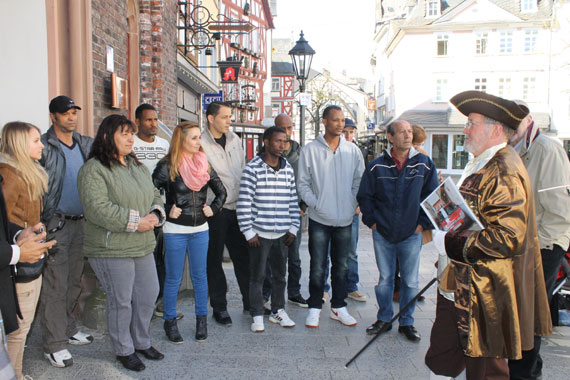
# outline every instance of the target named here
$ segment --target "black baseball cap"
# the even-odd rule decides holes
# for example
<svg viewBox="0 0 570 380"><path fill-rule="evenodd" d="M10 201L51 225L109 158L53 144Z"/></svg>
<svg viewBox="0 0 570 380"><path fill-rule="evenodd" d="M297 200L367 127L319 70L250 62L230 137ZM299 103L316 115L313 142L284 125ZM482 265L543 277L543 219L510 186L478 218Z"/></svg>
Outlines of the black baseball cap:
<svg viewBox="0 0 570 380"><path fill-rule="evenodd" d="M66 113L69 109L74 108L81 110L81 108L75 104L73 100L69 97L61 95L56 97L52 99L49 105L49 109L50 113Z"/></svg>

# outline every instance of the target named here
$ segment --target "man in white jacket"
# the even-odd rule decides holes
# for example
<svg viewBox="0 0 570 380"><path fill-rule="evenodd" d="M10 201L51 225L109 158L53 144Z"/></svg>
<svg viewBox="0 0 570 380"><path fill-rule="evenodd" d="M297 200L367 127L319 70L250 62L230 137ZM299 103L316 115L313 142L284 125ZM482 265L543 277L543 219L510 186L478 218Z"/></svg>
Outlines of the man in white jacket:
<svg viewBox="0 0 570 380"><path fill-rule="evenodd" d="M333 105L326 108L323 113L323 123L325 127L325 133L309 144L302 150L299 163L299 172L298 191L301 199L308 205L309 225L309 251L311 259L309 287L310 297L308 301L309 313L305 325L312 328L318 327L324 287L324 279L329 243L332 267L331 272L332 292L330 317L346 326L354 326L358 322L347 312L345 299L347 295L346 285L347 265L347 257L351 244L351 228L353 216L357 207L356 196L364 168L364 161L361 153L356 145L348 142L342 137L344 126L344 115L341 108Z"/></svg>

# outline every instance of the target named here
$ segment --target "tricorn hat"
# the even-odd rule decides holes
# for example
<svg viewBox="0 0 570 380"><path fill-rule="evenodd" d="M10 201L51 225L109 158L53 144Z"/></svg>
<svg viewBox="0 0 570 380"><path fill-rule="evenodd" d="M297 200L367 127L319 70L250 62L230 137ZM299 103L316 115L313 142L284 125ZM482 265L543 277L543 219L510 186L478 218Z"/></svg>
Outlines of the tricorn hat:
<svg viewBox="0 0 570 380"><path fill-rule="evenodd" d="M478 113L502 123L511 128L516 130L521 122L529 113L529 109L523 105L520 105L513 101L502 98L483 92L471 90L458 93L449 100L461 113L468 117L470 113Z"/></svg>

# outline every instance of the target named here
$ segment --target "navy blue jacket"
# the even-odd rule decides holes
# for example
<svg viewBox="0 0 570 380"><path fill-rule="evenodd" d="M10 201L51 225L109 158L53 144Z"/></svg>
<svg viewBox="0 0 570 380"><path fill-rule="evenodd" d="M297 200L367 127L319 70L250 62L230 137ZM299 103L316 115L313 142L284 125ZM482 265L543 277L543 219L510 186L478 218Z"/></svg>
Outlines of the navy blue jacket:
<svg viewBox="0 0 570 380"><path fill-rule="evenodd" d="M361 212L363 223L370 227L376 224L376 228L383 238L392 243L399 243L412 235L419 224L425 229L434 229L427 216L421 208L420 204L438 185L438 176L434 162L427 156L411 148L404 168L399 173L395 162L388 151L369 163L361 181L357 197Z"/></svg>

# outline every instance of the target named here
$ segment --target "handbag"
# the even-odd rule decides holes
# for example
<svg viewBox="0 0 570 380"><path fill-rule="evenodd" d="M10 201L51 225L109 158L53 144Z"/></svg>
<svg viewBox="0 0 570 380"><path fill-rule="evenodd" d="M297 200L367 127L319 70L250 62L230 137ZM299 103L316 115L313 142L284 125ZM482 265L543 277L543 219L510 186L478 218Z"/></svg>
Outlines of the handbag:
<svg viewBox="0 0 570 380"><path fill-rule="evenodd" d="M16 264L16 283L25 283L30 282L38 278L42 274L45 263L46 258L44 254L44 257L34 263L22 263L20 262Z"/></svg>
<svg viewBox="0 0 570 380"><path fill-rule="evenodd" d="M28 263L18 262L16 265L16 283L25 283L30 282L38 278L42 274L46 261L47 255L44 255L41 259L34 263ZM63 228L65 224L65 220L61 219L57 225L53 228L47 231L47 235L51 235ZM51 240L49 237L47 241Z"/></svg>

